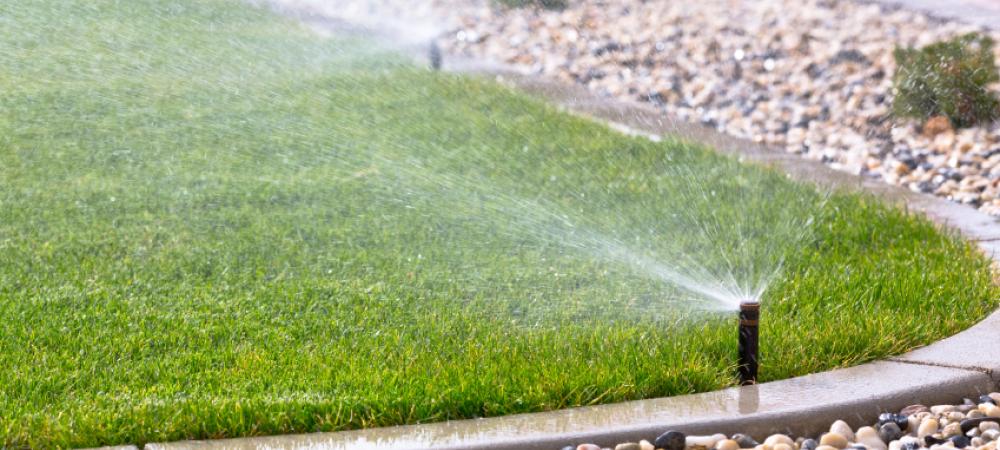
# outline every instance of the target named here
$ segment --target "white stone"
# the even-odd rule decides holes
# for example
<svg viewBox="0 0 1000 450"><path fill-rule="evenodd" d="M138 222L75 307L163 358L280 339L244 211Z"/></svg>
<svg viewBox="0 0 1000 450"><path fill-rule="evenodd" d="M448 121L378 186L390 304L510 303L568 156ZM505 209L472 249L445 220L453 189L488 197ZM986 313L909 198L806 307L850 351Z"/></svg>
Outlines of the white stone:
<svg viewBox="0 0 1000 450"><path fill-rule="evenodd" d="M777 443L782 443L794 446L794 441L789 436L782 434L774 434L765 439L764 444L769 445L773 448Z"/></svg>
<svg viewBox="0 0 1000 450"><path fill-rule="evenodd" d="M927 418L922 421L918 427L917 436L921 438L926 436L931 435L937 432L939 427L939 423L937 419L931 418Z"/></svg>
<svg viewBox="0 0 1000 450"><path fill-rule="evenodd" d="M830 432L839 434L845 438L849 441L855 441L855 435L852 429L847 423L842 420L837 420L832 424L830 428Z"/></svg>
<svg viewBox="0 0 1000 450"><path fill-rule="evenodd" d="M856 442L862 444L870 449L875 450L887 450L887 444L879 438L877 431L872 427L867 426L859 428L856 434Z"/></svg>
<svg viewBox="0 0 1000 450"><path fill-rule="evenodd" d="M711 449L720 441L727 439L726 435L720 434L717 434L709 436L687 436L685 442L687 448L693 448L702 447L706 449Z"/></svg>

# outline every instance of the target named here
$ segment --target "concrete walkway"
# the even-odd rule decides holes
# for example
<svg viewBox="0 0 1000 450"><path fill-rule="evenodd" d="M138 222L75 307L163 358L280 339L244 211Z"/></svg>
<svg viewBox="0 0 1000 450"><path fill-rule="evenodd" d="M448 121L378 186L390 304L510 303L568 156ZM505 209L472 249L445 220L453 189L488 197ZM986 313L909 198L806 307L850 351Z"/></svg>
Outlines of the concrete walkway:
<svg viewBox="0 0 1000 450"><path fill-rule="evenodd" d="M669 428L695 434L743 432L759 438L777 432L795 435L816 434L838 418L856 426L873 423L879 413L917 403L928 404L950 403L1000 389L1000 310L972 328L931 345L885 361L752 386L691 395L493 418L341 432L145 445L148 450L218 449L554 449L587 441L608 447L620 442L650 439ZM995 260L1000 262L1000 225L997 220L972 208L834 170L818 162L715 132L711 129L670 120L652 107L600 98L581 87L523 75L491 65L452 61L448 69L490 75L574 113L604 122L624 131L656 137L673 134L738 156L750 162L774 166L795 179L831 188L873 193L887 201L923 213L941 225L954 228ZM1000 28L1000 1L966 0L955 2L900 0L891 2L918 9L927 9L943 17L957 17ZM292 12L315 27L336 31L343 25L305 11Z"/></svg>

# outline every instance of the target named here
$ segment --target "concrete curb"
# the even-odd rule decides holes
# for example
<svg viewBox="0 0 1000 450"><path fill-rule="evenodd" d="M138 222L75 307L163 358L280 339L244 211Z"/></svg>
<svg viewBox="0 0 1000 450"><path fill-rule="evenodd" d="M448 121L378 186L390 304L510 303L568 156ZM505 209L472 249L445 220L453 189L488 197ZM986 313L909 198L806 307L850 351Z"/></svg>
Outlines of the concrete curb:
<svg viewBox="0 0 1000 450"><path fill-rule="evenodd" d="M668 428L695 434L750 432L760 438L778 432L799 435L825 429L836 419L845 419L853 425L872 422L883 409L899 409L913 403L937 404L993 389L994 382L982 372L933 366L916 367L912 364L896 362L877 362L854 367L753 386L727 389L708 393L493 418L342 432L213 441L197 441L147 445L146 450L207 449L219 450L274 449L459 449L477 450L498 449L552 450L584 442L613 447L616 443L654 438Z"/></svg>
<svg viewBox="0 0 1000 450"><path fill-rule="evenodd" d="M584 442L607 446L654 437L670 428L691 434L746 433L759 438L778 432L795 435L816 434L840 418L855 426L873 423L881 411L896 410L913 403L933 404L946 403L1000 389L1000 310L980 323L956 335L889 360L752 386L699 394L491 418L339 432L206 441L146 444L148 450L208 449L229 450L258 449L519 449L528 450L555 449ZM1000 224L996 219L966 206L831 169L823 164L716 132L709 128L673 121L648 105L612 100L597 96L586 89L524 74L491 64L473 64L463 61L445 68L455 71L488 75L577 115L589 117L626 132L655 136L670 135L702 144L755 163L773 166L795 179L830 188L871 193L882 199L922 213L940 225L953 229L978 245L989 256L1000 263ZM303 11L286 11L314 26L344 28L335 21ZM922 0L904 1L907 6Z"/></svg>
<svg viewBox="0 0 1000 450"><path fill-rule="evenodd" d="M1000 29L1000 4L989 0L956 0L944 2L936 0L876 0L880 3L912 10L922 11L936 18L947 20L957 20L987 28Z"/></svg>

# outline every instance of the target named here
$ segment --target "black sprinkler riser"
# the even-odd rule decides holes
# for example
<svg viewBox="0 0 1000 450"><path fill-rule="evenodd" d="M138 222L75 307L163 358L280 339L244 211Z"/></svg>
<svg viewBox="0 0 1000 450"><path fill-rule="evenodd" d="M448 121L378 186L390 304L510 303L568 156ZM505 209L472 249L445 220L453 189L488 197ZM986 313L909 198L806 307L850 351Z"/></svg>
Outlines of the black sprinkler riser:
<svg viewBox="0 0 1000 450"><path fill-rule="evenodd" d="M741 385L751 385L757 383L758 365L759 322L760 302L746 302L740 304L738 340L738 377Z"/></svg>

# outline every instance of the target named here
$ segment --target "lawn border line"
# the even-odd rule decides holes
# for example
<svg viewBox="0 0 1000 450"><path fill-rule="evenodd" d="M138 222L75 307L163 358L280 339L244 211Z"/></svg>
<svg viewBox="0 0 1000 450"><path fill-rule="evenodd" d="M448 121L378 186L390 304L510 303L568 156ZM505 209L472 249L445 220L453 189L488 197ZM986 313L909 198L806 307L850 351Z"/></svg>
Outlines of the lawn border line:
<svg viewBox="0 0 1000 450"><path fill-rule="evenodd" d="M778 431L795 435L817 434L838 418L854 426L873 423L880 412L899 409L912 403L937 404L1000 390L1000 346L988 344L1000 342L1000 309L977 324L957 334L899 356L855 366L750 386L703 393L525 414L338 432L147 444L145 450L220 449L230 450L316 448L518 450L555 449L584 442L608 446L631 440L650 439L668 428L697 434L745 432L759 438ZM726 135L704 126L671 120L651 105L601 97L577 85L569 85L486 61L450 59L444 69L465 74L494 77L500 82L575 115L591 119L624 133L656 139L668 135L703 145L750 162L774 167L794 179L827 188L874 194L879 199L922 214L944 228L955 230L1000 265L1000 221L972 208L879 181L846 173L777 149ZM345 24L309 11L277 10L315 27L343 31ZM425 58L420 47L405 49L419 58Z"/></svg>

